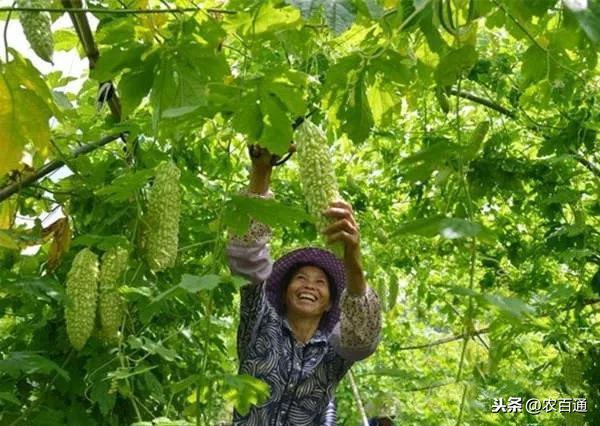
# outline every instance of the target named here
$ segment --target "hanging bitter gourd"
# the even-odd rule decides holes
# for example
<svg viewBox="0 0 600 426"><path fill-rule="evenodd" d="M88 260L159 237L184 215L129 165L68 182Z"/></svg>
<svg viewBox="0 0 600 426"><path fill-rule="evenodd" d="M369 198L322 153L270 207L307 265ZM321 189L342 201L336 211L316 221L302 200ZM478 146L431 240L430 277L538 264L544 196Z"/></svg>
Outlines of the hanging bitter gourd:
<svg viewBox="0 0 600 426"><path fill-rule="evenodd" d="M121 247L117 247L109 250L103 255L100 270L98 308L100 323L100 336L108 343L115 344L118 340L118 332L121 324L124 308L122 299L118 291L119 281L127 268L128 254L127 250Z"/></svg>
<svg viewBox="0 0 600 426"><path fill-rule="evenodd" d="M98 259L96 255L89 249L82 249L75 257L67 277L66 289L67 301L65 309L66 328L68 337L74 348L78 350L82 349L92 333L95 324L99 274Z"/></svg>
<svg viewBox="0 0 600 426"><path fill-rule="evenodd" d="M180 210L181 199L179 181L181 173L175 164L169 161L160 163L156 168L154 183L148 195L148 210L146 218L145 252L147 262L152 270L159 271L174 266L177 257Z"/></svg>
<svg viewBox="0 0 600 426"><path fill-rule="evenodd" d="M48 62L52 63L52 59L54 46L53 38L51 30L51 18L49 12L27 11L22 11L19 15L19 19L24 31L25 36L35 53L42 59ZM42 8L48 6L48 2L41 0L17 0L17 6L23 8Z"/></svg>
<svg viewBox="0 0 600 426"><path fill-rule="evenodd" d="M329 206L330 202L341 199L335 174L328 149L327 139L323 131L316 125L306 119L296 130L295 137L301 182L309 213L314 219L317 230L320 234L330 223L331 219L322 214ZM341 254L341 246L337 244L332 247L337 255Z"/></svg>

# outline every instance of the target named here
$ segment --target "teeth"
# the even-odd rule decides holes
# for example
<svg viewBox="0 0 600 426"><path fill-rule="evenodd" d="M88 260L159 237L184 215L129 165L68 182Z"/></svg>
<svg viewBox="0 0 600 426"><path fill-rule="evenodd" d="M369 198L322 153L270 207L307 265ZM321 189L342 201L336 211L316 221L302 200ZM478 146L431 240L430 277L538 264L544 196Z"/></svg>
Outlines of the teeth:
<svg viewBox="0 0 600 426"><path fill-rule="evenodd" d="M304 299L312 301L316 301L316 297L310 294L306 293L301 293L299 296L300 299Z"/></svg>

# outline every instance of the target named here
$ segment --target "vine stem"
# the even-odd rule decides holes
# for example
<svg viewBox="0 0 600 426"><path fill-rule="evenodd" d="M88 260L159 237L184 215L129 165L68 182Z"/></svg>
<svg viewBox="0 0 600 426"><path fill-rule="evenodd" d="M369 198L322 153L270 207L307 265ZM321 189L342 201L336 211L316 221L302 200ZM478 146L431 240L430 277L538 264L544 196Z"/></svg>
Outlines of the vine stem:
<svg viewBox="0 0 600 426"><path fill-rule="evenodd" d="M13 9L10 9L8 13L5 24L4 29L3 35L4 39L5 57L5 62L7 62L7 64L9 60L8 47L8 35L7 37L9 23ZM13 2L12 6L10 7L15 7L16 2Z"/></svg>
<svg viewBox="0 0 600 426"><path fill-rule="evenodd" d="M362 402L354 376L351 370L348 370L348 375L355 401L358 407L359 412L364 426L369 426L369 423L364 406Z"/></svg>
<svg viewBox="0 0 600 426"><path fill-rule="evenodd" d="M133 389L130 383L129 378L124 378L129 392L130 393L129 398L136 414L138 422L142 422L142 417L137 404L133 393ZM119 361L122 368L129 368L129 361L124 357L121 351L119 354ZM127 366L125 366L125 361L127 362Z"/></svg>
<svg viewBox="0 0 600 426"><path fill-rule="evenodd" d="M57 13L68 12L102 14L119 14L123 15L132 14L148 14L179 13L192 12L196 13L200 10L212 13L227 14L233 15L238 13L237 11L224 9L210 8L206 8L204 9L195 7L163 9L122 9L100 8L91 8L73 7L67 8L45 7L0 7L0 12L15 11L42 12L53 12Z"/></svg>
<svg viewBox="0 0 600 426"><path fill-rule="evenodd" d="M206 375L208 361L209 345L211 326L211 321L213 306L212 290L211 290L207 304L205 316L207 321L204 336L204 341L202 342L203 352L201 363L200 372L203 382ZM223 216L225 212L225 208L222 208L219 213L217 231L217 238L213 240L215 244L212 252L213 258L213 265L211 269L211 273L217 273L217 264L216 259L219 259L224 248L223 240L218 237L223 231ZM196 388L196 426L200 426L201 417L200 408L200 382ZM224 194L228 194L232 180L232 173L228 173L226 182L225 183ZM205 417L209 411L211 398L209 398L209 406L205 411ZM223 206L227 205L223 201Z"/></svg>
<svg viewBox="0 0 600 426"><path fill-rule="evenodd" d="M30 185L54 171L63 166L65 162L61 160L55 160L46 164L33 173L25 176L20 180L16 182L0 188L0 202L21 190L21 189ZM122 138L123 134L119 134L107 136L98 141L85 145L83 145L73 150L71 154L71 160L78 156L86 154L95 150L115 140Z"/></svg>
<svg viewBox="0 0 600 426"><path fill-rule="evenodd" d="M463 342L456 381L460 382L464 366L465 356L472 331L473 298L469 296L467 311L464 318L464 333L465 337ZM467 180L463 158L459 156L459 173L461 178L467 201L467 214L469 221L473 221L474 212L473 211L473 202L470 194L469 185ZM472 290L474 286L474 280L477 249L476 240L473 236L471 243L470 264L469 277L469 289ZM460 146L462 133L460 118L460 97L456 96L456 132L457 142ZM461 425L467 389L467 384L463 384L463 393L461 399L461 403L456 424L457 426ZM461 91L462 78L459 78L457 86L458 93Z"/></svg>

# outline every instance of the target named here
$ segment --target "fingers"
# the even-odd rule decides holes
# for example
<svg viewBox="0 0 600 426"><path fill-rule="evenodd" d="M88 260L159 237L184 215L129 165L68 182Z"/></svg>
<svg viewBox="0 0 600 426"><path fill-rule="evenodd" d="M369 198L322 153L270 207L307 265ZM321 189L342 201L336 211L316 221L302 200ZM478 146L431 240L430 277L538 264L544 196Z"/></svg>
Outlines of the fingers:
<svg viewBox="0 0 600 426"><path fill-rule="evenodd" d="M330 207L336 207L348 210L351 213L353 213L352 205L349 203L343 200L337 200L330 202Z"/></svg>
<svg viewBox="0 0 600 426"><path fill-rule="evenodd" d="M338 232L343 231L353 235L359 233L358 228L354 222L348 219L341 219L331 224L323 230L323 234L328 235L326 236L332 235Z"/></svg>
<svg viewBox="0 0 600 426"><path fill-rule="evenodd" d="M323 215L336 219L344 219L349 221L352 225L358 229L359 227L353 215L352 210L345 207L331 207L324 211ZM340 203L338 202L330 203L330 207L334 205L334 203Z"/></svg>
<svg viewBox="0 0 600 426"><path fill-rule="evenodd" d="M350 248L354 248L358 246L359 241L358 234L352 234L346 231L340 231L335 233L328 236L326 241L331 244L338 242L342 242L346 247Z"/></svg>

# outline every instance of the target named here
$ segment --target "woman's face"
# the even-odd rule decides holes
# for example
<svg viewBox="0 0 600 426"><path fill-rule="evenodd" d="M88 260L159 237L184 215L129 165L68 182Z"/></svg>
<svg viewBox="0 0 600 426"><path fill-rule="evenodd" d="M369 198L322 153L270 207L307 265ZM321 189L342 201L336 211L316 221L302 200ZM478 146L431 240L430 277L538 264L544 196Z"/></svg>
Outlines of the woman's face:
<svg viewBox="0 0 600 426"><path fill-rule="evenodd" d="M313 266L303 266L293 275L285 295L285 308L288 315L293 315L297 317L320 317L331 308L329 285L327 277L321 268Z"/></svg>

